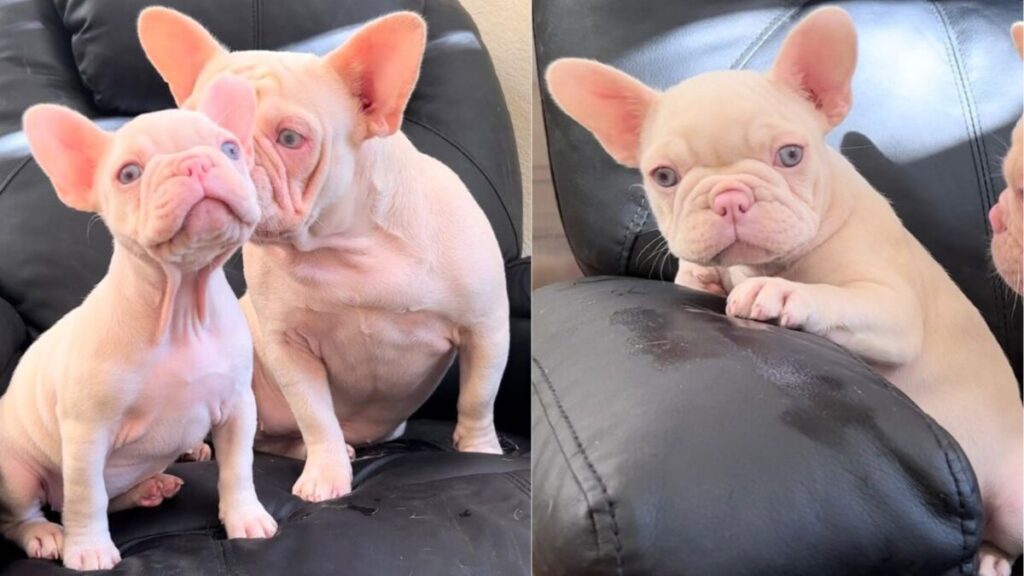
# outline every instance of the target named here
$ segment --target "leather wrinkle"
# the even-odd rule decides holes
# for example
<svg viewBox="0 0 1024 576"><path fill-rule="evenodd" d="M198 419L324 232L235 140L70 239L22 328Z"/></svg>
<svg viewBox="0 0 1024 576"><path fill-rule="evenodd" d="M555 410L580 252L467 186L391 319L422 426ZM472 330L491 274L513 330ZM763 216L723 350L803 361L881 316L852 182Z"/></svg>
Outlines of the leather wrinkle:
<svg viewBox="0 0 1024 576"><path fill-rule="evenodd" d="M983 192L981 196L982 211L981 216L983 228L987 230L989 226L987 215L994 202L994 194L991 183L992 174L986 161L987 155L983 140L983 136L970 89L969 82L962 65L963 58L958 48L946 14L935 0L929 1L946 37L945 47L950 63L950 67L956 81L957 94L964 114L969 146L979 186ZM1008 320L1007 295L997 280L991 283L992 292L995 296L994 301L1000 309L1000 322L1004 339L1010 339L1010 329Z"/></svg>
<svg viewBox="0 0 1024 576"><path fill-rule="evenodd" d="M623 574L622 545L618 523L615 511L615 504L608 491L606 483L596 469L575 429L546 370L536 357L531 356L552 396L558 410L566 424L569 432L586 465L598 483L608 509L607 511L612 525L612 533L616 556L617 574Z"/></svg>

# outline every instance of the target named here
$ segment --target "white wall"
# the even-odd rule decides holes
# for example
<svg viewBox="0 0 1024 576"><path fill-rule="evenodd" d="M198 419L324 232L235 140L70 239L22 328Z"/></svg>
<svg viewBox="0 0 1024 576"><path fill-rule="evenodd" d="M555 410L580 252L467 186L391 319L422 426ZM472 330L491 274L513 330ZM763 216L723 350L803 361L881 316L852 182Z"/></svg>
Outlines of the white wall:
<svg viewBox="0 0 1024 576"><path fill-rule="evenodd" d="M533 68L531 13L531 0L461 0L462 4L472 16L481 34L494 63L511 116L516 139L523 187L524 209L524 254L532 253L533 224L532 219L533 205L532 198L531 91Z"/></svg>

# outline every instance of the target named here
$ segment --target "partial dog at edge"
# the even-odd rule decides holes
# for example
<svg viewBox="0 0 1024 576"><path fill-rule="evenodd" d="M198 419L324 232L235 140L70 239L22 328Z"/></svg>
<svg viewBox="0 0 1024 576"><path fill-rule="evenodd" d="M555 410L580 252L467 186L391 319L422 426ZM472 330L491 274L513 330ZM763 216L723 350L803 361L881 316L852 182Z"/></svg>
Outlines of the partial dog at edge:
<svg viewBox="0 0 1024 576"><path fill-rule="evenodd" d="M400 12L369 22L328 55L256 51L228 52L198 22L167 8L149 8L140 15L139 32L143 48L181 106L194 109L215 75L226 71L252 81L258 94L253 173L264 215L244 253L248 292L243 301L256 346L255 390L259 414L258 450L307 459L293 492L304 500L319 501L343 496L351 490L351 446L381 441L402 434L406 419L429 397L459 352L460 389L454 442L459 451L502 453L493 422L493 405L509 352L509 315L503 261L497 240L482 210L453 170L417 150L399 130L404 110L417 80L426 42L426 23L415 13Z"/></svg>
<svg viewBox="0 0 1024 576"><path fill-rule="evenodd" d="M800 22L787 37L769 73L726 71L702 74L660 93L617 70L590 60L565 59L554 62L547 71L547 84L558 105L592 132L618 163L641 169L650 205L671 251L681 259L677 284L727 294L727 315L770 322L824 336L858 355L905 392L958 439L976 471L987 517L979 563L982 576L1009 575L1011 561L1022 553L1022 407L1013 370L981 316L930 254L904 227L890 205L841 154L825 146L824 135L842 121L851 107L851 80L856 64L856 33L849 15L835 7L819 9Z"/></svg>

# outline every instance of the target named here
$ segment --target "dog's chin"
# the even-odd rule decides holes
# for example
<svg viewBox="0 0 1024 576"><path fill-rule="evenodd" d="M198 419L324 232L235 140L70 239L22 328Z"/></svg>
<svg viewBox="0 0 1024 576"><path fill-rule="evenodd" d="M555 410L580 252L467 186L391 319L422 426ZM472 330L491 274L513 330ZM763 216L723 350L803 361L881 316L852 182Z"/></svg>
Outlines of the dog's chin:
<svg viewBox="0 0 1024 576"><path fill-rule="evenodd" d="M1024 250L1021 243L1015 239L1011 232L1007 230L994 235L991 248L993 261L997 271L1009 287L1019 294L1024 293L1024 273L1022 273L1022 265L1020 261L1020 255Z"/></svg>
<svg viewBox="0 0 1024 576"><path fill-rule="evenodd" d="M226 204L213 198L204 198L189 210L180 227L165 240L154 244L149 250L153 256L162 261L191 269L198 269L208 265L228 252L232 252L244 243L251 236L254 226L245 222Z"/></svg>
<svg viewBox="0 0 1024 576"><path fill-rule="evenodd" d="M779 259L780 255L765 248L738 239L733 243L719 252L709 259L710 264L716 266L737 266L744 265L751 266L767 264Z"/></svg>

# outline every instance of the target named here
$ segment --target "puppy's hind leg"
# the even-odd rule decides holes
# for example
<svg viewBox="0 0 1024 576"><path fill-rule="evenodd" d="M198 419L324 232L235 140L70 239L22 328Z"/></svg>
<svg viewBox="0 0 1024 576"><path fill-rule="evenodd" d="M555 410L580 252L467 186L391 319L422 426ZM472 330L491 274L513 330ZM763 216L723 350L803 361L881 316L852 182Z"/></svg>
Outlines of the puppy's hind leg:
<svg viewBox="0 0 1024 576"><path fill-rule="evenodd" d="M18 544L30 558L56 560L62 557L64 534L61 526L46 519L41 509L44 493L38 479L19 471L3 470L0 480L0 524L4 536Z"/></svg>
<svg viewBox="0 0 1024 576"><path fill-rule="evenodd" d="M983 489L986 516L987 520L984 532L984 541L978 556L979 576L1010 576L1013 561L1021 555L1023 544L1022 523L1024 516L1022 509L1024 473L1020 446L1008 454L998 474Z"/></svg>
<svg viewBox="0 0 1024 576"><path fill-rule="evenodd" d="M144 480L131 488L126 492L112 499L108 507L110 513L137 507L156 507L164 501L177 495L184 483L180 478L169 474L161 473Z"/></svg>

